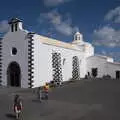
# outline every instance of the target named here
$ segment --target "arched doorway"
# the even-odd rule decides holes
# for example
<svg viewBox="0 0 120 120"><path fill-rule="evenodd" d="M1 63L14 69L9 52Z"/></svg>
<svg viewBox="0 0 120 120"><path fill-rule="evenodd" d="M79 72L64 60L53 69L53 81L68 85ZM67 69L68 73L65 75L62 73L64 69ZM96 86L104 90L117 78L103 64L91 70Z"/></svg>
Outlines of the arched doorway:
<svg viewBox="0 0 120 120"><path fill-rule="evenodd" d="M16 62L11 62L8 67L7 72L7 82L8 86L13 86L20 87L21 85L21 71L18 63Z"/></svg>

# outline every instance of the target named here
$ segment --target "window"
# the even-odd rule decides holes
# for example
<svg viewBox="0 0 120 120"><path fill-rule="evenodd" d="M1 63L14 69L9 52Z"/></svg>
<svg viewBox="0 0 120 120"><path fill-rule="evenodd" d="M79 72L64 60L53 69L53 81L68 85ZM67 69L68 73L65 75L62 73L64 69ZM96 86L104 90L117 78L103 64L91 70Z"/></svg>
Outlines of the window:
<svg viewBox="0 0 120 120"><path fill-rule="evenodd" d="M92 75L93 77L97 77L98 73L98 69L96 68L92 68Z"/></svg>
<svg viewBox="0 0 120 120"><path fill-rule="evenodd" d="M75 40L77 40L77 36L75 36Z"/></svg>
<svg viewBox="0 0 120 120"><path fill-rule="evenodd" d="M12 55L16 55L17 54L17 50L14 46L12 49Z"/></svg>
<svg viewBox="0 0 120 120"><path fill-rule="evenodd" d="M11 24L11 32L14 32L14 26L15 25Z"/></svg>
<svg viewBox="0 0 120 120"><path fill-rule="evenodd" d="M15 27L15 31L17 31L17 26L18 26L16 22Z"/></svg>
<svg viewBox="0 0 120 120"><path fill-rule="evenodd" d="M116 79L120 79L120 71L116 71Z"/></svg>
<svg viewBox="0 0 120 120"><path fill-rule="evenodd" d="M65 60L66 60L64 57L63 62L63 66L65 64Z"/></svg>
<svg viewBox="0 0 120 120"><path fill-rule="evenodd" d="M78 36L78 40L80 40L80 36Z"/></svg>
<svg viewBox="0 0 120 120"><path fill-rule="evenodd" d="M17 31L18 29L18 23L14 23L16 24L11 24L11 32Z"/></svg>

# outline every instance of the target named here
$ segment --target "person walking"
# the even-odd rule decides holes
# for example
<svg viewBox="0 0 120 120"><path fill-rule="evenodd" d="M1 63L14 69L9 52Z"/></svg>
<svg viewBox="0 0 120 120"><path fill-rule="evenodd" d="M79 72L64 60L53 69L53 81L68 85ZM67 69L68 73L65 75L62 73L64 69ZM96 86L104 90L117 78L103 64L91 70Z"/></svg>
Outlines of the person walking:
<svg viewBox="0 0 120 120"><path fill-rule="evenodd" d="M23 106L22 108L22 102L19 95L15 95L14 102L14 110L16 117L17 120L19 119Z"/></svg>
<svg viewBox="0 0 120 120"><path fill-rule="evenodd" d="M46 96L44 96L47 101L48 98L48 92L50 88L48 83L46 83L44 87L44 95Z"/></svg>
<svg viewBox="0 0 120 120"><path fill-rule="evenodd" d="M38 89L37 93L39 101L42 102L42 88L40 87L38 87Z"/></svg>

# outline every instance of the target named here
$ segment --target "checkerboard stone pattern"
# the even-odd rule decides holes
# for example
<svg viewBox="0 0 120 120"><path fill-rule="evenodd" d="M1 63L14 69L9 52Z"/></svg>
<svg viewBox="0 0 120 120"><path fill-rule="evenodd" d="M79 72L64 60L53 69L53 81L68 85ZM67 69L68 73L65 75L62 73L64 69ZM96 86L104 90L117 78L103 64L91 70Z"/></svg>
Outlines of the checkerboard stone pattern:
<svg viewBox="0 0 120 120"><path fill-rule="evenodd" d="M79 80L80 79L80 75L79 64L79 60L77 56L74 56L72 62L72 76L73 80Z"/></svg>
<svg viewBox="0 0 120 120"><path fill-rule="evenodd" d="M61 60L61 54L56 52L54 53L52 53L52 61L53 75L53 81L57 82L55 83L60 83L62 80L62 73Z"/></svg>
<svg viewBox="0 0 120 120"><path fill-rule="evenodd" d="M33 33L28 33L30 39L28 41L28 77L29 83L28 81L29 88L30 88L34 87L33 82L34 84L34 79L33 81L34 75L34 63L33 65L34 57L34 39L32 39L33 35Z"/></svg>
<svg viewBox="0 0 120 120"><path fill-rule="evenodd" d="M0 84L1 86L2 78L2 39L0 37Z"/></svg>

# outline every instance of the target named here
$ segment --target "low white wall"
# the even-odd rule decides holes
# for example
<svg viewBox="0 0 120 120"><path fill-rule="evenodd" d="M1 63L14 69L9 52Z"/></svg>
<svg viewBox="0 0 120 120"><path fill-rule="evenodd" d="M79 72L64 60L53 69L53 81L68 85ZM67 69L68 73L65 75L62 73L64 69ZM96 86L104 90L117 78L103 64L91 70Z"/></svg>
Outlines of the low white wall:
<svg viewBox="0 0 120 120"><path fill-rule="evenodd" d="M91 72L90 73L92 72L92 68L98 68L98 73L97 77L101 77L105 74L107 74L106 61L106 60L107 59L98 57L94 56L91 56L93 57L89 57L87 60L87 72Z"/></svg>
<svg viewBox="0 0 120 120"><path fill-rule="evenodd" d="M108 62L107 65L107 69L108 73L112 78L116 78L116 71L120 71L120 64L116 63L114 63Z"/></svg>
<svg viewBox="0 0 120 120"><path fill-rule="evenodd" d="M87 72L90 72L91 74L92 68L98 68L98 73L97 77L100 78L104 76L105 75L109 75L113 78L116 78L116 71L118 71L119 70L120 72L120 64L117 64L113 62L109 62L108 63L107 58L104 57L92 56L88 58L87 61Z"/></svg>

